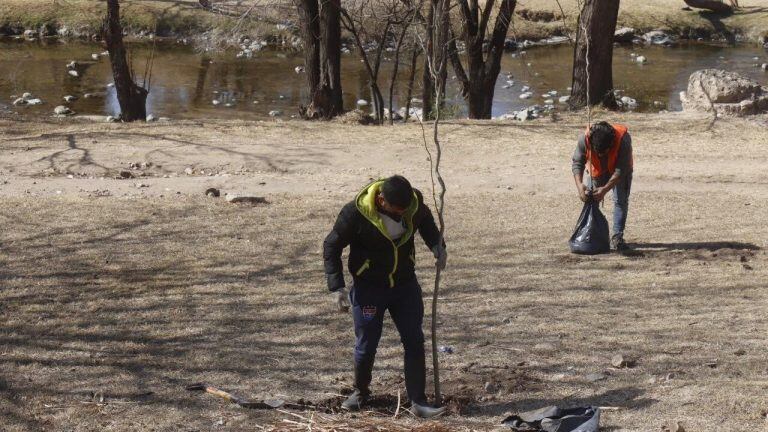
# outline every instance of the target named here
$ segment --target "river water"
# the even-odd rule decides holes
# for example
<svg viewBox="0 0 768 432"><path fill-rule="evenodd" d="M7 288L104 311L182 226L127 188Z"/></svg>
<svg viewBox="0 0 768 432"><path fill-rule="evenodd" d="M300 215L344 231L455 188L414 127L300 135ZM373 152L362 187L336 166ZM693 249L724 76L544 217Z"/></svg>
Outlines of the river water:
<svg viewBox="0 0 768 432"><path fill-rule="evenodd" d="M270 111L278 110L290 117L305 97L305 75L294 70L303 63L301 53L266 50L255 53L252 58L237 58L235 52L208 54L197 52L191 47L166 42L156 44L148 107L149 114L174 118L251 118L267 116ZM93 43L55 41L48 44L3 40L0 44L0 109L15 111L31 116L50 116L55 106L64 104L64 95L77 96L78 100L65 104L79 114L114 115L119 111L111 81L108 57L92 60L92 54L103 52L103 46ZM768 86L768 74L757 65L768 62L768 53L760 47L749 45L728 46L702 43L688 43L669 48L657 46L622 46L614 49L614 87L638 102L637 111L680 110L679 92L685 89L689 75L696 70L706 68L721 68L742 73ZM542 104L551 97L542 95L553 90L559 93L553 100L569 93L573 49L569 45L531 47L524 52L505 53L494 99L493 115L497 116L536 104ZM343 57L343 85L345 108L350 109L361 99L370 100L367 74L355 51ZM153 46L147 43L129 44L133 64L140 84ZM451 80L448 96L456 116L466 115L466 108L459 95L457 82ZM406 94L408 66L402 65L395 93L395 108L399 107ZM43 100L42 106L12 106L12 96L21 96L26 91ZM380 81L383 93L387 95L393 62L387 61L383 66ZM78 78L69 75L66 65L73 60L78 62ZM520 99L523 86L528 86L533 94L530 99ZM638 64L632 54L645 56L648 63ZM420 94L418 73L414 97ZM93 97L82 97L89 92Z"/></svg>

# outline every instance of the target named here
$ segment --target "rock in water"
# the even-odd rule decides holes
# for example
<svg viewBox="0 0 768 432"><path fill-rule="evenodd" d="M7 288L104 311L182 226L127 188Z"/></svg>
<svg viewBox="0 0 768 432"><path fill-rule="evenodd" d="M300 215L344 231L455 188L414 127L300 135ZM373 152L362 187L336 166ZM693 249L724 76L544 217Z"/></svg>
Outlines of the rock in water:
<svg viewBox="0 0 768 432"><path fill-rule="evenodd" d="M63 116L70 115L74 114L72 110L65 106L61 105L54 108L54 114L56 115Z"/></svg>

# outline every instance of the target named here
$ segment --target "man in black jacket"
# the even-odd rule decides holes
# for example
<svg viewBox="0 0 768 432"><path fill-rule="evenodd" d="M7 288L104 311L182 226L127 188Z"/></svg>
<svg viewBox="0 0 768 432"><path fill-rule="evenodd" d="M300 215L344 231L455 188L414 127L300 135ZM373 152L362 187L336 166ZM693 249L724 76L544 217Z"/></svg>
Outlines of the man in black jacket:
<svg viewBox="0 0 768 432"><path fill-rule="evenodd" d="M429 407L425 394L426 381L424 339L422 328L424 309L421 289L415 275L415 253L414 236L416 229L435 256L437 266L445 267L447 254L430 210L423 202L423 197L404 177L396 175L386 179L373 182L364 188L355 199L343 207L331 231L324 241L324 263L328 286L340 311L347 311L351 300L356 335L354 384L355 390L341 405L345 409L356 410L366 403L370 395L369 389L376 350L382 333L384 313L388 310L400 335L404 350L404 369L407 392L415 415L426 418L441 415L445 409ZM345 287L341 256L344 248L350 245L348 265L353 281L351 294Z"/></svg>

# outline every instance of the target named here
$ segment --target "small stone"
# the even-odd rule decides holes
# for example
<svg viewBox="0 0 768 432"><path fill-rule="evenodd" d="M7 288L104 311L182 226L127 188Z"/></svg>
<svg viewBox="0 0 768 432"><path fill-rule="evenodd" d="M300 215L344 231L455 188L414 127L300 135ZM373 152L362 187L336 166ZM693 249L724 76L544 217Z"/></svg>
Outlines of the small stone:
<svg viewBox="0 0 768 432"><path fill-rule="evenodd" d="M546 343L541 343L537 344L534 346L534 350L545 351L555 351L556 349L555 345L548 343L544 342Z"/></svg>
<svg viewBox="0 0 768 432"><path fill-rule="evenodd" d="M145 121L148 122L152 122L157 120L153 114L149 114L148 116L147 114Z"/></svg>
<svg viewBox="0 0 768 432"><path fill-rule="evenodd" d="M266 199L262 197L244 196L233 194L226 194L225 198L227 202L236 204L240 203L245 204L254 204L267 203Z"/></svg>
<svg viewBox="0 0 768 432"><path fill-rule="evenodd" d="M54 114L57 115L61 116L70 115L74 114L74 112L66 106L61 105L54 108Z"/></svg>
<svg viewBox="0 0 768 432"><path fill-rule="evenodd" d="M279 110L273 110L268 113L268 115L271 117L278 117L283 115L283 112Z"/></svg>
<svg viewBox="0 0 768 432"><path fill-rule="evenodd" d="M357 105L360 106L367 106L369 102L363 99L359 99L357 102Z"/></svg>
<svg viewBox="0 0 768 432"><path fill-rule="evenodd" d="M96 61L99 60L100 56L98 55L100 54L95 53L91 54L91 58Z"/></svg>
<svg viewBox="0 0 768 432"><path fill-rule="evenodd" d="M31 98L26 101L28 105L39 105L43 104L43 101L41 99L37 98Z"/></svg>
<svg viewBox="0 0 768 432"><path fill-rule="evenodd" d="M647 63L647 58L644 56L637 56L635 61L638 63L642 64Z"/></svg>
<svg viewBox="0 0 768 432"><path fill-rule="evenodd" d="M73 102L78 99L76 96L71 95L67 95L63 97L63 98L65 102L69 103Z"/></svg>
<svg viewBox="0 0 768 432"><path fill-rule="evenodd" d="M557 100L561 103L568 103L570 99L570 96L562 96Z"/></svg>
<svg viewBox="0 0 768 432"><path fill-rule="evenodd" d="M303 66L296 66L295 69L294 68L296 74L299 74L304 72L304 70L305 70Z"/></svg>
<svg viewBox="0 0 768 432"><path fill-rule="evenodd" d="M205 195L211 197L220 197L220 192L218 189L214 188L209 188L205 190Z"/></svg>
<svg viewBox="0 0 768 432"><path fill-rule="evenodd" d="M184 173L187 175L193 175L194 173L194 169L191 167L187 167L184 169Z"/></svg>
<svg viewBox="0 0 768 432"><path fill-rule="evenodd" d="M605 375L601 373L593 373L585 376L585 379L590 382L595 382L600 381L606 379L606 375Z"/></svg>
<svg viewBox="0 0 768 432"><path fill-rule="evenodd" d="M27 102L25 99L21 98L18 98L13 101L13 105L16 106L22 106L27 104Z"/></svg>
<svg viewBox="0 0 768 432"><path fill-rule="evenodd" d="M617 354L612 357L611 361L611 365L616 368L626 368L631 367L633 363L632 361L627 359L624 355L620 354Z"/></svg>
<svg viewBox="0 0 768 432"><path fill-rule="evenodd" d="M130 173L132 172L125 170L123 170L119 172L119 176L117 177L124 179L129 179L134 177L133 173Z"/></svg>
<svg viewBox="0 0 768 432"><path fill-rule="evenodd" d="M69 70L68 73L70 76L75 77L79 77L79 73L75 70Z"/></svg>
<svg viewBox="0 0 768 432"><path fill-rule="evenodd" d="M219 100L213 100L212 103L214 106L217 106L221 104L221 101Z"/></svg>
<svg viewBox="0 0 768 432"><path fill-rule="evenodd" d="M742 356L746 354L746 351L743 349L739 349L734 352L734 355L738 356Z"/></svg>
<svg viewBox="0 0 768 432"><path fill-rule="evenodd" d="M499 389L497 385L491 382L486 382L484 385L484 390L488 393L497 393Z"/></svg>

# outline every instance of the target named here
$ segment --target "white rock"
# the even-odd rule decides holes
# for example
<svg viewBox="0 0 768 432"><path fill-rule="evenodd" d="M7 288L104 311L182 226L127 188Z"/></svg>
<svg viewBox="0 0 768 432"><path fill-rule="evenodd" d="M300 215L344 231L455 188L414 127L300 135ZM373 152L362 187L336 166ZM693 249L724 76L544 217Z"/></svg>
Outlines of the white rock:
<svg viewBox="0 0 768 432"><path fill-rule="evenodd" d="M152 122L156 120L155 116L152 114L148 114L146 117L145 121L148 122Z"/></svg>
<svg viewBox="0 0 768 432"><path fill-rule="evenodd" d="M100 54L102 56L109 56L109 51L105 51Z"/></svg>
<svg viewBox="0 0 768 432"><path fill-rule="evenodd" d="M98 55L100 54L95 53L91 54L91 58L96 61L99 60L100 56Z"/></svg>
<svg viewBox="0 0 768 432"><path fill-rule="evenodd" d="M568 95L564 96L562 96L557 100L561 103L566 103L570 100L570 96Z"/></svg>
<svg viewBox="0 0 768 432"><path fill-rule="evenodd" d="M110 88L114 87L114 83L108 83L106 86L106 88Z"/></svg>
<svg viewBox="0 0 768 432"><path fill-rule="evenodd" d="M64 101L70 103L78 99L76 96L68 95L67 95L63 97Z"/></svg>
<svg viewBox="0 0 768 432"><path fill-rule="evenodd" d="M21 97L25 100L27 100L33 98L33 95L30 93L28 92L24 92Z"/></svg>
<svg viewBox="0 0 768 432"><path fill-rule="evenodd" d="M26 100L22 98L18 98L13 101L13 105L16 106L22 106L27 104L27 100Z"/></svg>
<svg viewBox="0 0 768 432"><path fill-rule="evenodd" d="M548 99L543 102L548 105L552 105L556 102L552 99Z"/></svg>
<svg viewBox="0 0 768 432"><path fill-rule="evenodd" d="M294 68L296 74L300 74L301 73L305 70L303 66L296 66L295 69Z"/></svg>
<svg viewBox="0 0 768 432"><path fill-rule="evenodd" d="M213 100L212 103L214 106L217 106L221 104L221 101L219 100Z"/></svg>
<svg viewBox="0 0 768 432"><path fill-rule="evenodd" d="M647 58L644 56L639 56L636 58L636 62L639 63L643 64L647 62Z"/></svg>
<svg viewBox="0 0 768 432"><path fill-rule="evenodd" d="M194 169L191 167L186 167L184 171L186 175L190 175L194 174Z"/></svg>
<svg viewBox="0 0 768 432"><path fill-rule="evenodd" d="M79 73L75 70L69 70L68 73L70 76L75 77L79 77Z"/></svg>
<svg viewBox="0 0 768 432"><path fill-rule="evenodd" d="M522 92L528 92L530 89L530 87L528 86L523 86L521 89Z"/></svg>
<svg viewBox="0 0 768 432"><path fill-rule="evenodd" d="M73 60L71 62L66 65L67 69L75 69L77 66L77 62Z"/></svg>
<svg viewBox="0 0 768 432"><path fill-rule="evenodd" d="M367 101L363 99L359 99L357 102L357 105L360 106L367 106L369 104L368 101Z"/></svg>
<svg viewBox="0 0 768 432"><path fill-rule="evenodd" d="M768 63L763 63L761 66L761 67L764 71L768 71Z"/></svg>
<svg viewBox="0 0 768 432"><path fill-rule="evenodd" d="M41 99L37 98L31 98L33 99L29 99L26 101L28 105L39 105L43 104L43 101Z"/></svg>
<svg viewBox="0 0 768 432"><path fill-rule="evenodd" d="M70 115L74 113L67 107L62 105L54 108L54 114L62 116L65 115Z"/></svg>
<svg viewBox="0 0 768 432"><path fill-rule="evenodd" d="M269 112L269 116L271 117L275 117L282 116L283 114L283 112L279 110L273 110Z"/></svg>
<svg viewBox="0 0 768 432"><path fill-rule="evenodd" d="M529 99L533 96L531 92L526 92L519 95L520 100L521 99Z"/></svg>
<svg viewBox="0 0 768 432"><path fill-rule="evenodd" d="M105 119L106 122L114 122L116 121L115 117L111 116L107 116Z"/></svg>

